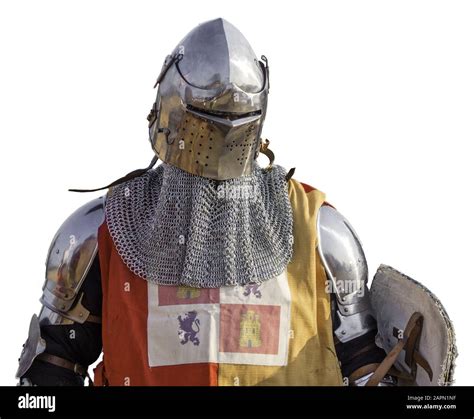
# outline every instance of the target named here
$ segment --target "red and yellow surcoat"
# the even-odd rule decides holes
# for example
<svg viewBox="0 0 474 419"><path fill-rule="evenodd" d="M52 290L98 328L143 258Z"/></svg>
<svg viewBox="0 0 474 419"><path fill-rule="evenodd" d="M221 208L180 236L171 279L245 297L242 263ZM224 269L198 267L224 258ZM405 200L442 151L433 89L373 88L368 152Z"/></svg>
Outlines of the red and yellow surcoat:
<svg viewBox="0 0 474 419"><path fill-rule="evenodd" d="M322 192L294 180L289 181L289 196L293 211L294 246L292 260L282 274L261 284L205 289L156 285L134 275L122 261L114 246L105 222L99 229L99 249L103 294L103 360L95 370L94 385L196 385L200 386L265 385L342 385L342 378L333 342L329 294L325 291L326 276L317 251L316 215L325 198Z"/></svg>

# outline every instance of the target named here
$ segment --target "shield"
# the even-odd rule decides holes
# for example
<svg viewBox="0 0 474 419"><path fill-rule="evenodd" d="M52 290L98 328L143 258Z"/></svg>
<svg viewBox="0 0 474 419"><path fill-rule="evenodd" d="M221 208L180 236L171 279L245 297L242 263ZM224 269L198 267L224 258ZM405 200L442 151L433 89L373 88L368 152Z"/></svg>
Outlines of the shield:
<svg viewBox="0 0 474 419"><path fill-rule="evenodd" d="M418 282L390 267L382 264L378 269L371 286L370 291L371 304L377 319L378 327L377 344L383 348L389 355L396 358L392 368L389 372L399 376L399 385L440 386L452 385L457 352L453 325L445 309L437 297L428 289Z"/></svg>

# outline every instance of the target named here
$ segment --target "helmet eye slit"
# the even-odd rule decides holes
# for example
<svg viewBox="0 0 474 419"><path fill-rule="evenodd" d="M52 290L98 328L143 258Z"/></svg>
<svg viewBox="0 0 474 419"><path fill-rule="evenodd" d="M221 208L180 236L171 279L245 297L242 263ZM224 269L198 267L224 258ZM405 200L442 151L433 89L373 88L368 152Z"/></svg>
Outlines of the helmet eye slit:
<svg viewBox="0 0 474 419"><path fill-rule="evenodd" d="M197 114L201 114L205 118L206 116L210 116L214 118L220 118L233 121L254 116L261 116L261 110L254 111L245 113L237 113L229 112L213 111L205 110L195 107L191 105L186 105L186 109L193 112Z"/></svg>
<svg viewBox="0 0 474 419"><path fill-rule="evenodd" d="M195 175L218 180L234 179L252 173L256 166L255 153L261 142L260 136L266 113L268 92L268 67L264 58L258 60L250 44L236 28L220 18L199 25L184 38L165 62L165 71L158 80L159 86L152 116L156 115L156 123L150 116L149 125L154 127L149 137L156 154L164 161Z"/></svg>

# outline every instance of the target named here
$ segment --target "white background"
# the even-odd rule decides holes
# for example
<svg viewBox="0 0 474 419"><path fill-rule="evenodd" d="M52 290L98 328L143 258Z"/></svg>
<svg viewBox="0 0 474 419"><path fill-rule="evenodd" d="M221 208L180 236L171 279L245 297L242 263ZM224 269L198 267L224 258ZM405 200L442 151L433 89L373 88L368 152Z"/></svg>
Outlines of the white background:
<svg viewBox="0 0 474 419"><path fill-rule="evenodd" d="M156 93L152 88L165 57L195 24L217 17L225 17L245 34L258 55L266 54L271 65L271 93L264 135L270 139L279 164L296 168L295 178L325 191L329 200L350 220L362 238L372 276L380 263L390 264L428 286L442 301L455 325L460 356L457 361L456 384L473 385L472 334L474 201L472 191L472 158L474 95L474 3L466 1L225 1L0 1L0 155L1 195L0 384L13 385L20 348L26 337L30 314L38 311L47 248L58 226L73 210L98 194L83 195L66 192L68 187L100 187L134 169L146 166L153 155L147 141L146 117Z"/></svg>

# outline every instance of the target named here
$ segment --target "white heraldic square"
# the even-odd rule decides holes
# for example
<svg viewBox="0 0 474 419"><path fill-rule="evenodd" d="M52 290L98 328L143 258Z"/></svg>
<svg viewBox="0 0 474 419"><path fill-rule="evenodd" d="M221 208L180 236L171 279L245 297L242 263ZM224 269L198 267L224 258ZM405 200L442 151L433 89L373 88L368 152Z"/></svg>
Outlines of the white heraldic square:
<svg viewBox="0 0 474 419"><path fill-rule="evenodd" d="M148 319L147 323L148 357L150 367L208 362L259 365L282 366L287 364L289 339L291 297L286 272L277 277L261 283L210 289L169 286L162 286L148 282Z"/></svg>

